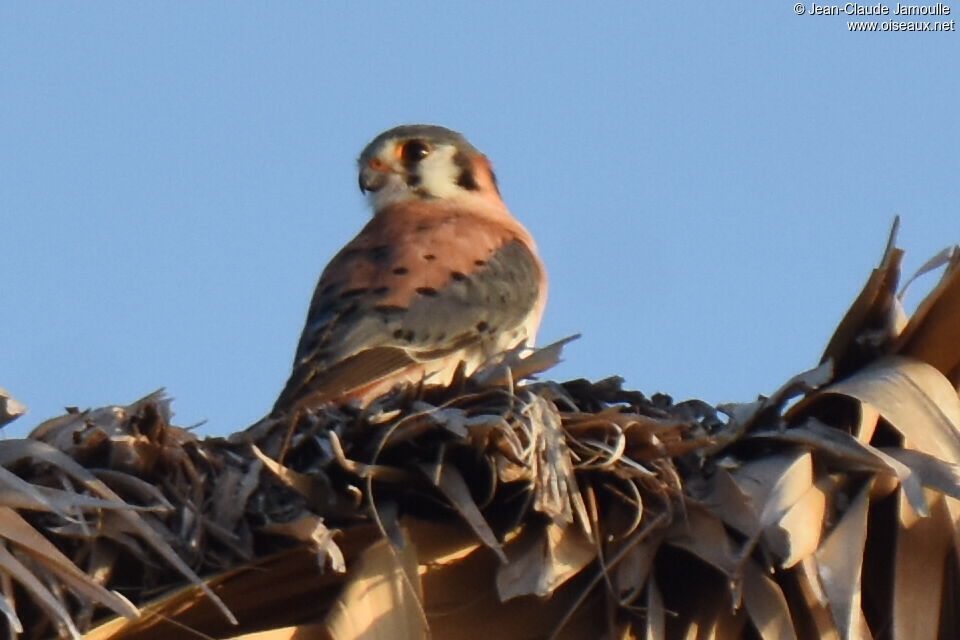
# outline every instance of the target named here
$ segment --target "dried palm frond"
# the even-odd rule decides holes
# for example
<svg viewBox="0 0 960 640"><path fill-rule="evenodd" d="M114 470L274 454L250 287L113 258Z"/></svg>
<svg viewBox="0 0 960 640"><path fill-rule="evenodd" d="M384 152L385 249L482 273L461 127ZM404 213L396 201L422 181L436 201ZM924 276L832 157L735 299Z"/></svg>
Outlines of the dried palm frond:
<svg viewBox="0 0 960 640"><path fill-rule="evenodd" d="M0 388L0 427L1 427L24 414L27 408L7 393L4 389Z"/></svg>
<svg viewBox="0 0 960 640"><path fill-rule="evenodd" d="M528 355L509 353L503 363L449 386L398 388L362 411L347 405L266 420L229 438L201 440L170 424L169 402L159 391L127 407L71 413L38 426L29 440L0 443L4 508L0 570L8 628L32 637L77 635L111 611L123 615L88 631L89 638L508 638L960 638L960 396L960 259L956 251L941 255L942 280L908 320L897 293L901 252L891 240L884 257L834 334L819 365L753 402L718 407L622 389L622 381L521 382L557 361L561 344Z"/></svg>

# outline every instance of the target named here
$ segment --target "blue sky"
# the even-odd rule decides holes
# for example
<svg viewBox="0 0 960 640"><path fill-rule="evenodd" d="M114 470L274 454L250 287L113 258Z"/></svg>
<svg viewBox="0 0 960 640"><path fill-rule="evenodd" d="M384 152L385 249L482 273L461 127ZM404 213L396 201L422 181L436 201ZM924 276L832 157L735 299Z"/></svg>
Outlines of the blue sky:
<svg viewBox="0 0 960 640"><path fill-rule="evenodd" d="M369 216L356 186L355 157L372 136L398 123L432 122L458 129L493 159L507 204L536 237L551 277L550 298L540 336L543 343L580 331L552 378L625 376L630 388L721 402L751 399L816 361L831 332L879 257L894 213L903 216L901 239L910 269L960 237L958 33L848 33L844 16L796 16L791 2L703 3L458 2L282 2L178 2L4 3L0 6L0 318L0 384L32 409L5 432L14 437L68 405L127 403L163 385L174 398L178 424L208 421L202 432L219 435L243 427L267 411L286 378L316 275Z"/></svg>

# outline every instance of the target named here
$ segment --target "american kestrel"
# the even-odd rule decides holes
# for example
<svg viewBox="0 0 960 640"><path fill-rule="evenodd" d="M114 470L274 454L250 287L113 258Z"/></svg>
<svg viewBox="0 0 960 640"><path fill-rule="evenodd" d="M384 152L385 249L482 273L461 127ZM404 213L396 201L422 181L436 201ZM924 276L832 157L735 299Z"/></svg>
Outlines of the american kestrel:
<svg viewBox="0 0 960 640"><path fill-rule="evenodd" d="M546 275L529 232L512 216L501 199L489 161L459 133L434 125L405 125L388 130L372 140L359 157L359 186L373 207L373 217L357 236L336 255L323 272L316 287L296 353L292 374L274 406L273 415L354 399L364 405L402 381L447 384L462 361L467 375L500 353L522 344L533 345L546 299Z"/></svg>

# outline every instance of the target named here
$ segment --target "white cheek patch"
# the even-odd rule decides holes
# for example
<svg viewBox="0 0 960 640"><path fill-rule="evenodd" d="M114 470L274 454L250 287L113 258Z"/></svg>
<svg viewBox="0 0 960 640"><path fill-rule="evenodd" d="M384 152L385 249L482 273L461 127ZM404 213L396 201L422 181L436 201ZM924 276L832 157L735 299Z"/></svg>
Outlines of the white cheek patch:
<svg viewBox="0 0 960 640"><path fill-rule="evenodd" d="M429 194L438 198L448 198L462 194L464 190L457 182L461 169L457 166L453 159L457 149L451 146L443 146L437 148L419 163L419 173L422 181L420 186Z"/></svg>

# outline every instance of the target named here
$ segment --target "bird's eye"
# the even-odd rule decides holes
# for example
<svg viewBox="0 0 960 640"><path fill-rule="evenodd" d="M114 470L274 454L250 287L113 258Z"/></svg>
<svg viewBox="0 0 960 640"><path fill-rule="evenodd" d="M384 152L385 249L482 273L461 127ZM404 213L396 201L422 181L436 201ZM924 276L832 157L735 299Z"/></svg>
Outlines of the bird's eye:
<svg viewBox="0 0 960 640"><path fill-rule="evenodd" d="M399 150L399 155L402 161L406 163L413 164L419 162L429 155L431 149L425 142L418 140L410 140L402 145Z"/></svg>

